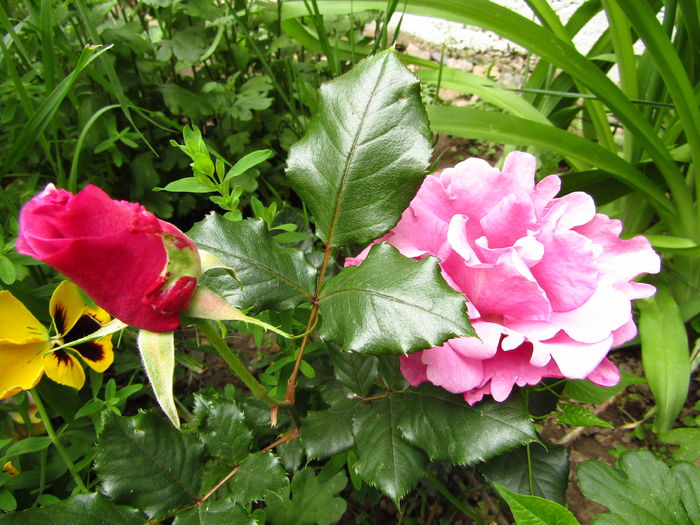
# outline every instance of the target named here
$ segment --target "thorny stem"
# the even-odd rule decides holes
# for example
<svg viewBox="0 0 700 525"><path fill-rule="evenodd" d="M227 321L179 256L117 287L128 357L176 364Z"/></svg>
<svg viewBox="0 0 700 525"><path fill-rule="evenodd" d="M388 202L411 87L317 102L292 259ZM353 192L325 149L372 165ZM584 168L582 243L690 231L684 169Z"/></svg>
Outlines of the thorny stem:
<svg viewBox="0 0 700 525"><path fill-rule="evenodd" d="M83 493L88 493L89 491L82 479L78 474L76 470L75 465L66 450L60 442L56 433L50 421L48 414L42 401L36 389L32 390L32 397L38 409L41 419L54 446L63 460L70 473L79 489Z"/></svg>
<svg viewBox="0 0 700 525"><path fill-rule="evenodd" d="M307 325L306 332L301 344L294 367L289 379L285 395L285 401L292 405L294 404L296 383L300 366L304 353L306 347L309 341L310 334L318 319L318 313L319 309L318 300L325 277L326 272L330 259L332 248L330 241L326 246L324 256L316 286L315 293L312 299L312 308Z"/></svg>
<svg viewBox="0 0 700 525"><path fill-rule="evenodd" d="M182 513L195 507L199 506L207 500L236 474L240 468L240 464L235 466L232 470L211 489L192 504L179 510L177 513ZM293 429L284 434L276 441L260 450L258 453L264 453L273 449L283 443L295 439L299 436L299 432L297 428L293 428Z"/></svg>

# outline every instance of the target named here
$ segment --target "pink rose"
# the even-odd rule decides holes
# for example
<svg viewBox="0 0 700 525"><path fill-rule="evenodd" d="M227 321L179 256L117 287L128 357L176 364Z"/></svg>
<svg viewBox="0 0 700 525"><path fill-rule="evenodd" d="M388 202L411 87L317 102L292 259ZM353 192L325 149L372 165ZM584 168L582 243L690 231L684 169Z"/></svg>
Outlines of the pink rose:
<svg viewBox="0 0 700 525"><path fill-rule="evenodd" d="M125 323L154 332L167 332L179 327L179 311L187 306L194 292L200 271L200 260L195 244L175 226L156 217L139 204L113 200L98 187L90 185L76 195L49 185L23 207L19 217L20 230L16 245L19 252L31 256L48 264L76 283L101 307Z"/></svg>
<svg viewBox="0 0 700 525"><path fill-rule="evenodd" d="M470 319L480 338L455 338L438 347L401 357L401 370L412 386L427 381L463 396L472 405L489 393L497 402L506 399L514 385L536 384L545 377L587 378L601 386L612 386L619 381L619 370L605 357L611 347L632 339L636 334L630 300L652 296L656 289L651 285L631 281L642 273L658 273L661 261L644 236L622 241L619 237L622 227L621 222L597 213L591 196L579 191L554 199L560 188L560 178L550 175L535 185L535 157L521 151L508 155L502 172L480 159L470 159L428 177L394 229L374 243L387 241L408 257L419 258L431 254L441 259L442 274L450 285L467 296ZM346 260L346 264L358 264L365 258L368 248L357 257Z"/></svg>

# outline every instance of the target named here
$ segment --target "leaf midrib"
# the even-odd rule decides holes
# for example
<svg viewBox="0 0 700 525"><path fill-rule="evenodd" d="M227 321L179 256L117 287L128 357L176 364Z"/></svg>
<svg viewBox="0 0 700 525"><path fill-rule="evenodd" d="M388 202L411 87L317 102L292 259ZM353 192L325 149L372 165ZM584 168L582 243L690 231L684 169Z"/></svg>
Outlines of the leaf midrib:
<svg viewBox="0 0 700 525"><path fill-rule="evenodd" d="M127 441L131 443L142 455L151 461L151 463L167 477L171 479L176 485L180 487L183 492L194 501L196 499L196 495L190 492L189 488L176 476L175 472L166 466L156 461L156 457L148 452L148 450L141 445L138 440L132 438L121 425L119 427L122 431ZM136 425L131 430L137 430ZM185 450L188 448L185 444Z"/></svg>
<svg viewBox="0 0 700 525"><path fill-rule="evenodd" d="M329 229L327 244L333 246L333 240L340 212L340 208L344 195L345 188L356 150L358 141L364 126L368 110L374 97L389 59L389 55L386 53L380 71L376 78L373 88L363 112L358 126L353 137L353 141L347 156L337 195Z"/></svg>
<svg viewBox="0 0 700 525"><path fill-rule="evenodd" d="M312 295L298 285L294 283L281 274L252 259L242 255L224 251L216 247L209 246L203 243L198 243L201 247L213 253L219 252L218 253L227 257L241 260L256 268L269 274L281 281L287 285L303 294L307 298L311 299Z"/></svg>
<svg viewBox="0 0 700 525"><path fill-rule="evenodd" d="M401 299L393 296L370 290L357 289L353 288L354 289L346 289L333 292L318 299L318 303L320 303L335 296L345 293L358 293L376 296L389 301L393 301L417 309L430 315L430 316L439 318L457 327L462 328L460 325L453 320L446 317L434 311L413 303Z"/></svg>

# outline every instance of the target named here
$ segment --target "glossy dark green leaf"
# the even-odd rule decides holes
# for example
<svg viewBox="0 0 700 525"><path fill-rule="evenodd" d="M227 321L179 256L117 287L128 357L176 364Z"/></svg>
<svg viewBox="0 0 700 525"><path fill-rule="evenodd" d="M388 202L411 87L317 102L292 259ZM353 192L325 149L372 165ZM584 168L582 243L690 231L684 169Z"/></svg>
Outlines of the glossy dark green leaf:
<svg viewBox="0 0 700 525"><path fill-rule="evenodd" d="M193 435L177 431L169 421L153 410L130 417L122 417L110 412L105 413L102 427L99 434L95 451L96 470L102 483L102 490L117 503L128 504L140 509L151 517L162 517L176 509L192 503L198 496L202 472L201 457L202 447Z"/></svg>
<svg viewBox="0 0 700 525"><path fill-rule="evenodd" d="M321 87L318 108L311 121L307 134L290 149L287 173L293 187L313 214L318 234L324 242L336 246L354 243L365 244L383 234L395 225L417 189L428 166L431 154L427 117L421 101L418 80L404 68L391 50L359 62L351 71Z"/></svg>
<svg viewBox="0 0 700 525"><path fill-rule="evenodd" d="M268 309L289 310L312 296L315 284L315 270L301 251L293 248L283 247L274 241L262 219L232 222L217 214L212 213L194 227L188 234L200 248L214 254L220 261L234 269L239 281L224 270L214 270L205 274L201 283L210 288L238 308L244 309L251 307L256 311Z"/></svg>
<svg viewBox="0 0 700 525"><path fill-rule="evenodd" d="M341 383L360 396L366 396L377 378L378 370L378 361L376 357L344 353L339 353L334 359L334 375Z"/></svg>
<svg viewBox="0 0 700 525"><path fill-rule="evenodd" d="M48 506L23 511L10 514L0 515L0 524L8 525L143 525L145 518L136 510L126 507L116 505L99 493L74 496Z"/></svg>
<svg viewBox="0 0 700 525"><path fill-rule="evenodd" d="M345 512L347 506L346 501L337 495L347 485L347 478L343 472L339 472L327 480L322 482L314 473L313 469L307 467L296 473L291 481L291 498L288 494L281 500L273 498L266 501L267 509L267 520L273 525L326 525L337 522Z"/></svg>
<svg viewBox="0 0 700 525"><path fill-rule="evenodd" d="M172 525L256 525L257 522L241 507L227 500L214 501L208 500L202 504L188 511L177 515Z"/></svg>
<svg viewBox="0 0 700 525"><path fill-rule="evenodd" d="M692 464L682 463L671 468L647 450L624 452L619 461L619 469L615 469L597 460L588 461L579 465L577 469L580 489L586 497L607 507L613 513L600 516L596 521L608 525L634 525L638 524L651 525L691 525L700 523L700 469Z"/></svg>
<svg viewBox="0 0 700 525"><path fill-rule="evenodd" d="M359 399L343 401L326 410L317 412L310 412L301 427L301 437L308 457L320 459L328 457L348 449L353 446L353 417L363 403Z"/></svg>
<svg viewBox="0 0 700 525"><path fill-rule="evenodd" d="M568 453L565 447L557 445L547 444L532 443L497 456L478 468L490 481L499 483L511 491L525 495L532 495L545 498L565 505L565 496L569 473L569 460ZM530 475L532 479L532 488L534 493L530 492Z"/></svg>
<svg viewBox="0 0 700 525"><path fill-rule="evenodd" d="M319 300L322 319L320 330L321 337L335 341L342 345L344 350L363 353L396 354L412 352L441 345L448 339L455 337L475 335L468 320L463 295L453 290L442 278L437 258L427 257L419 261L405 257L389 244L381 243L372 248L367 257L359 266L346 268L325 283Z"/></svg>
<svg viewBox="0 0 700 525"><path fill-rule="evenodd" d="M447 460L457 464L471 464L484 461L496 455L519 445L536 440L536 436L533 425L521 399L515 396L502 403L487 400L479 403L472 407L467 404L461 396L453 395L431 385L423 385L417 389L407 391L399 396L397 400L400 413L399 428L404 438L409 442L425 450L429 457L434 460Z"/></svg>
<svg viewBox="0 0 700 525"><path fill-rule="evenodd" d="M515 520L515 525L579 525L578 521L570 511L558 503L542 498L535 496L528 496L515 493L510 491L496 482L494 485L498 493L506 502L509 506Z"/></svg>
<svg viewBox="0 0 700 525"><path fill-rule="evenodd" d="M265 453L253 454L242 462L239 469L229 483L231 484L232 501L245 505L252 501L259 501L265 499L268 494L279 497L288 491L289 481L279 459L270 452Z"/></svg>
<svg viewBox="0 0 700 525"><path fill-rule="evenodd" d="M353 429L358 459L354 466L355 472L369 485L377 487L385 494L397 503L422 477L427 458L424 453L404 440L399 429L399 418L402 411L400 395L393 395L364 406L354 419Z"/></svg>
<svg viewBox="0 0 700 525"><path fill-rule="evenodd" d="M196 394L194 412L200 423L199 435L210 453L223 459L231 464L236 464L243 460L249 452L252 441L252 434L245 421L245 416L235 402L218 395Z"/></svg>

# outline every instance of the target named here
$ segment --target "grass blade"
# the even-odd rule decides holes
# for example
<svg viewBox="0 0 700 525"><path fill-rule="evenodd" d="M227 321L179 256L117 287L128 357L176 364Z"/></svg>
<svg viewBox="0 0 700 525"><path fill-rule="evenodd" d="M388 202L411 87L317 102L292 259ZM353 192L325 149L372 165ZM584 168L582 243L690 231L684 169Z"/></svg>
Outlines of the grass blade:
<svg viewBox="0 0 700 525"><path fill-rule="evenodd" d="M83 49L75 69L68 76L63 79L37 109L17 137L0 168L0 176L7 174L24 156L37 140L45 127L54 117L62 101L67 95L76 79L86 67L105 52L113 46L87 46Z"/></svg>

